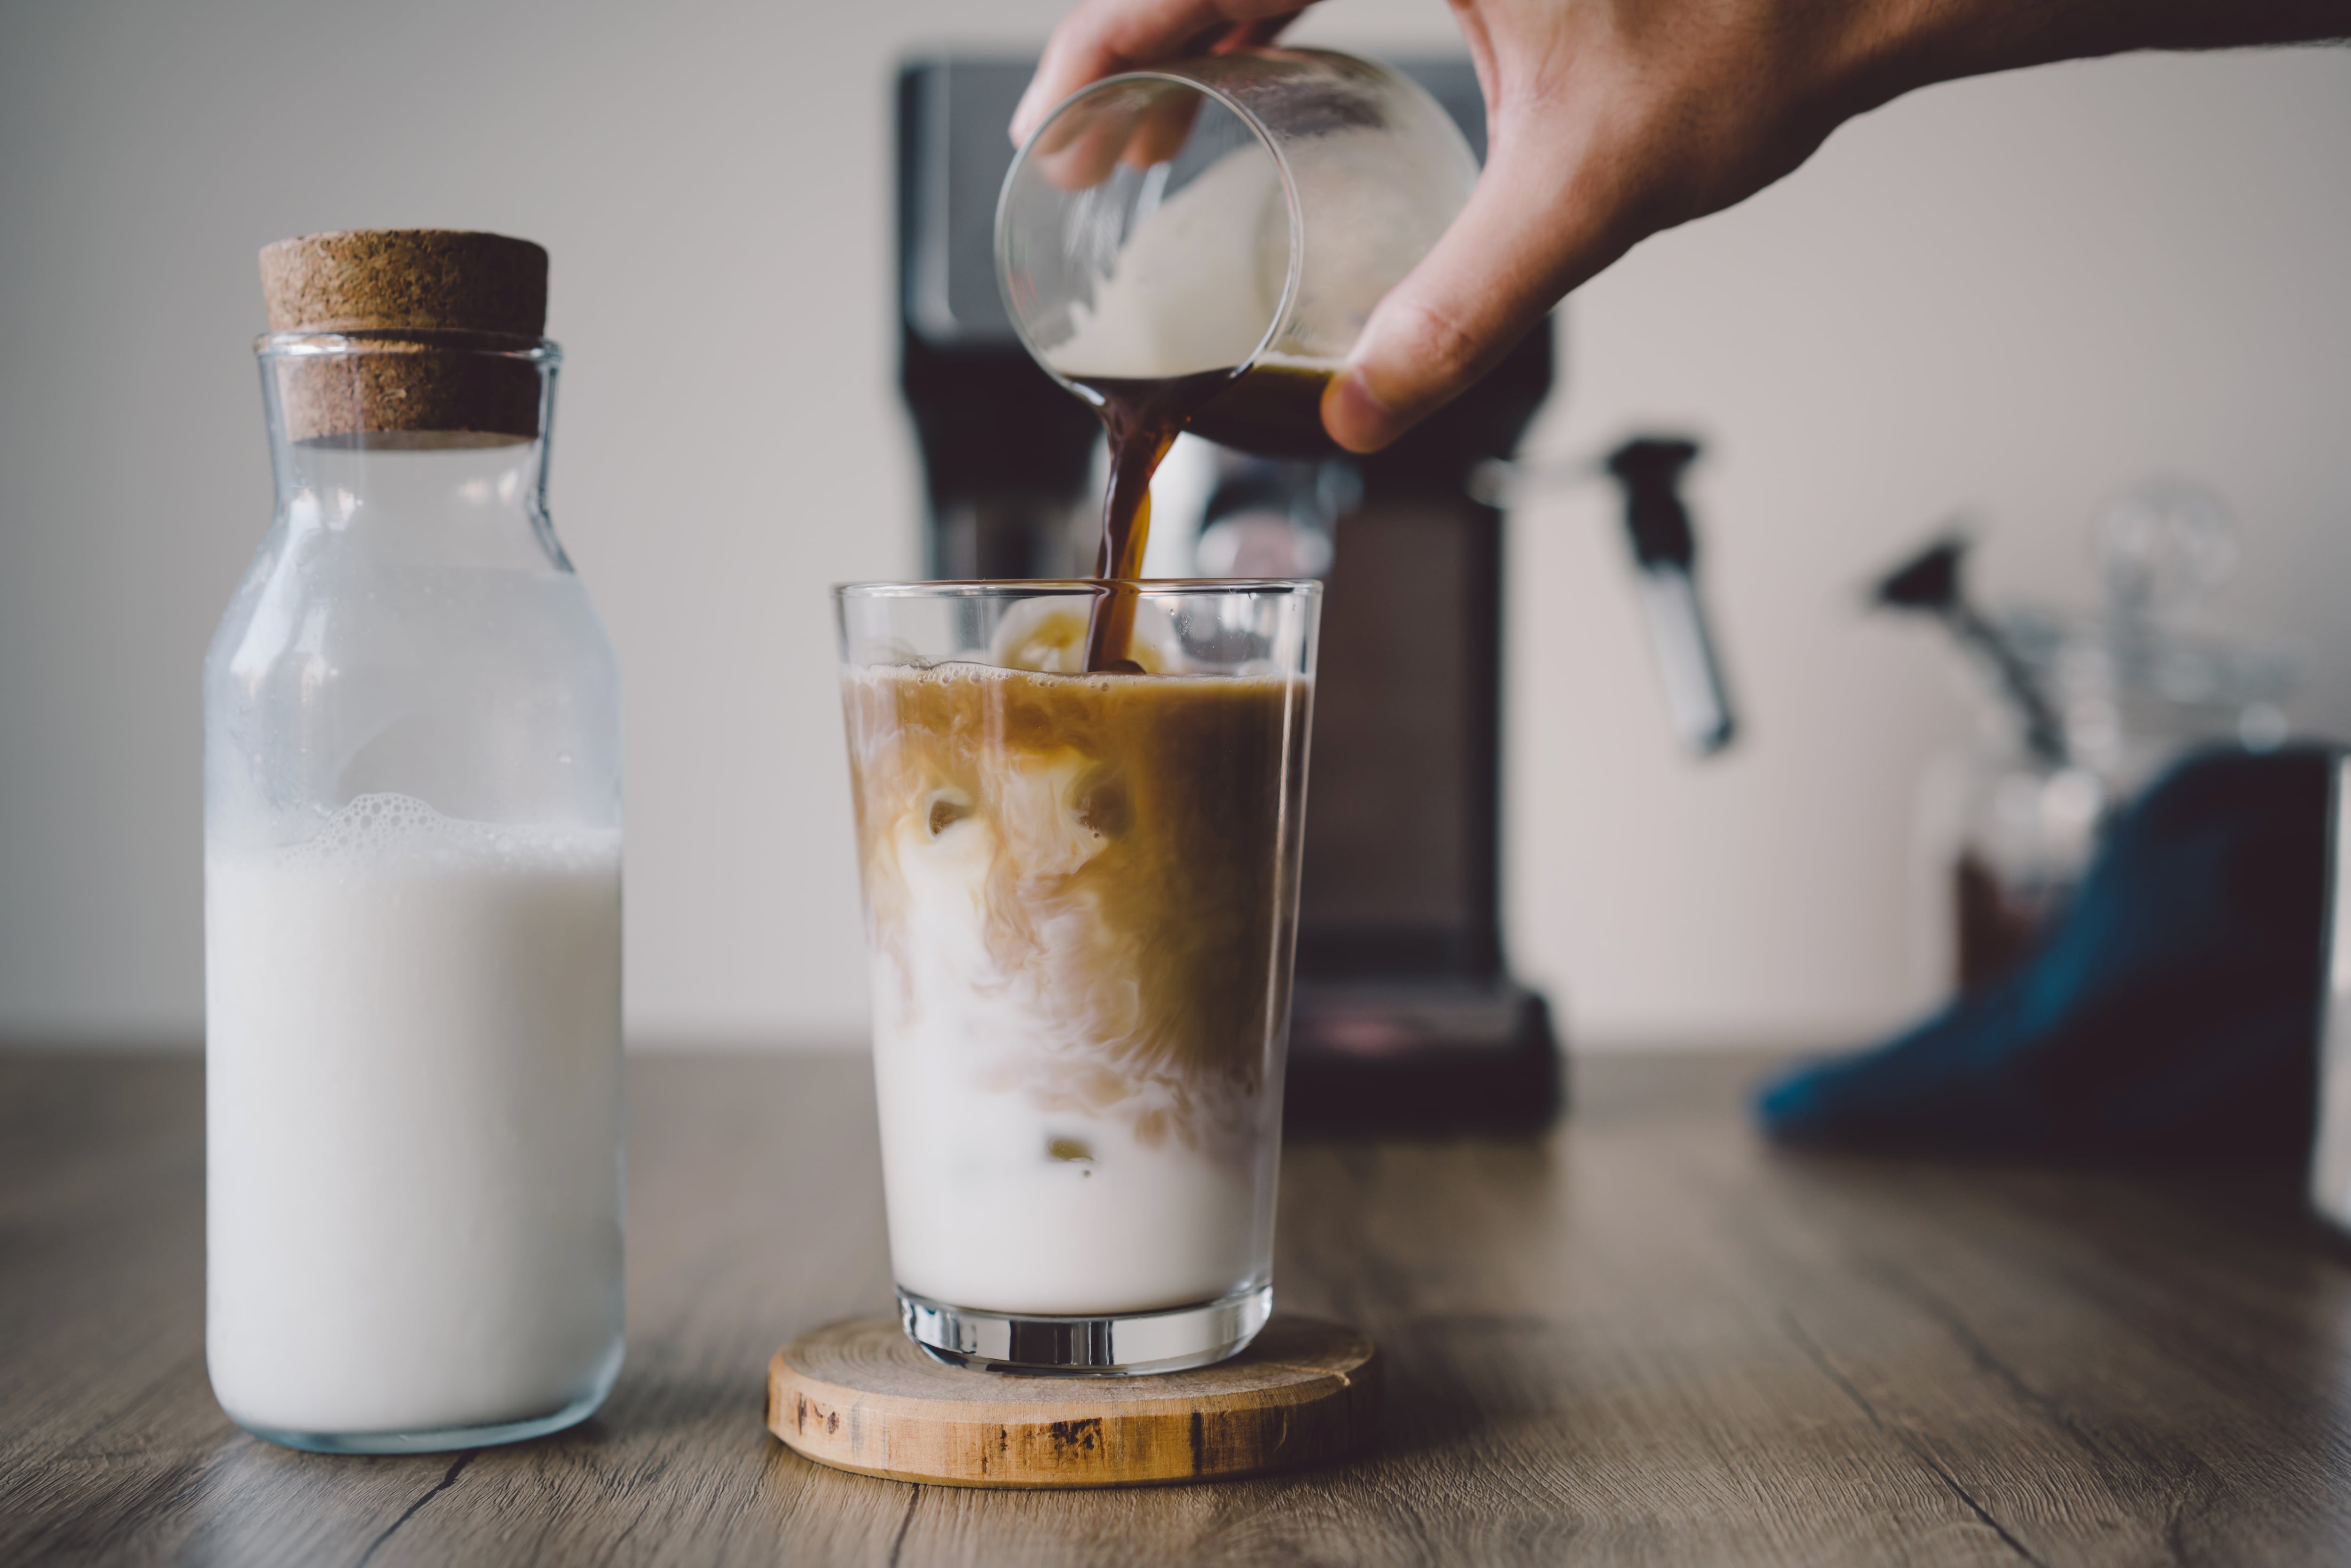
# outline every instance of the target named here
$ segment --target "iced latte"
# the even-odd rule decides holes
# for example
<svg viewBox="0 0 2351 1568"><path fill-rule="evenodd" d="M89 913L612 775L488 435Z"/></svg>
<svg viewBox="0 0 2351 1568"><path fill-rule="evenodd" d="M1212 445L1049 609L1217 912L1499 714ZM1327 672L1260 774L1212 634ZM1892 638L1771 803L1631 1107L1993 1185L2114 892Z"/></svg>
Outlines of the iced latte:
<svg viewBox="0 0 2351 1568"><path fill-rule="evenodd" d="M843 590L844 694L871 961L875 1058L893 1260L911 1333L935 1350L983 1363L1139 1369L1210 1361L1247 1342L1266 1313L1311 687L1313 584L1148 586L1140 591L1133 673L1073 674L1097 586L1014 584Z"/></svg>

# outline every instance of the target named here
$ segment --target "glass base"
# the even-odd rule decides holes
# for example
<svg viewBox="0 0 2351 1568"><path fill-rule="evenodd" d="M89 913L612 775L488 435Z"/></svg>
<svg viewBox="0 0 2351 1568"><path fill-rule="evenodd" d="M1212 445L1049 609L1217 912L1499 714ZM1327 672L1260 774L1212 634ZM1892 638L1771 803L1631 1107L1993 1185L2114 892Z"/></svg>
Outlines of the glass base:
<svg viewBox="0 0 2351 1568"><path fill-rule="evenodd" d="M1029 1375L1135 1375L1172 1372L1208 1365L1238 1354L1253 1340L1270 1316L1272 1288L1267 1283L1195 1306L1120 1316L1022 1316L951 1306L900 1290L901 1323L909 1338L931 1356L948 1364Z"/></svg>
<svg viewBox="0 0 2351 1568"><path fill-rule="evenodd" d="M259 1438L287 1448L311 1452L378 1455L449 1451L496 1446L535 1438L574 1426L599 1409L616 1382L624 1349L617 1343L586 1394L553 1413L509 1422L426 1429L360 1432L309 1432L285 1430L245 1419L228 1411L240 1428Z"/></svg>

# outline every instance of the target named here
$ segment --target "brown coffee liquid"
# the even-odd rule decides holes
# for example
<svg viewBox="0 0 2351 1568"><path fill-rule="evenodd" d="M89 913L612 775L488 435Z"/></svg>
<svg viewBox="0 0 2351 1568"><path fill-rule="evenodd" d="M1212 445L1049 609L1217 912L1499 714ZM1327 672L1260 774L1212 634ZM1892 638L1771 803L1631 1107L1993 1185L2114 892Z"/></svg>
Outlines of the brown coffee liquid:
<svg viewBox="0 0 2351 1568"><path fill-rule="evenodd" d="M1231 446L1270 456L1316 456L1337 451L1322 429L1319 407L1330 371L1271 363L1238 375L1230 368L1167 378L1072 377L1072 384L1097 407L1110 446L1110 482L1105 500L1102 538L1093 575L1112 586L1096 602L1089 625L1084 667L1090 673L1142 673L1130 650L1136 599L1131 583L1139 578L1149 531L1149 484L1176 436L1186 430Z"/></svg>
<svg viewBox="0 0 2351 1568"><path fill-rule="evenodd" d="M1318 368L1277 362L1255 367L1208 399L1193 416L1186 429L1203 437L1262 457L1312 459L1339 455L1341 450L1324 430L1320 406L1333 372Z"/></svg>
<svg viewBox="0 0 2351 1568"><path fill-rule="evenodd" d="M986 960L977 982L1034 1011L1040 1051L1025 1086L1041 1103L1094 1113L1132 1115L1140 1141L1193 1140L1260 1087L1270 1045L1287 1016L1291 895L1306 757L1298 737L1311 690L1301 679L1230 676L1110 680L955 663L852 674L843 685L857 826L872 937L911 987L938 963Z"/></svg>
<svg viewBox="0 0 2351 1568"><path fill-rule="evenodd" d="M1169 378L1072 378L1073 385L1095 406L1105 430L1110 454L1110 478L1104 504L1103 530L1093 576L1112 586L1094 604L1089 625L1083 669L1091 673L1143 673L1130 653L1136 598L1129 583L1139 579L1149 532L1149 484L1158 465L1197 409L1233 377L1233 370L1222 369Z"/></svg>

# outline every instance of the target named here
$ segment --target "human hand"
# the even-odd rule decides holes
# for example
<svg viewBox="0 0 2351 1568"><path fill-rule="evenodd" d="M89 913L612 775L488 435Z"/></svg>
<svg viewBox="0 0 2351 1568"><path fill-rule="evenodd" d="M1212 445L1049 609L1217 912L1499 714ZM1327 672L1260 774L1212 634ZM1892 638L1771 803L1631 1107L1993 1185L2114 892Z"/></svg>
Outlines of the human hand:
<svg viewBox="0 0 2351 1568"><path fill-rule="evenodd" d="M1379 305L1322 403L1325 428L1343 448L1376 450L1474 382L1565 295L1650 233L1731 204L1795 166L1854 106L1854 4L1837 0L1454 0L1488 104L1489 162L1467 206L1435 248ZM1093 79L1155 61L1268 39L1296 13L1291 0L1086 0L1056 31L1012 125L1022 140L1057 102Z"/></svg>
<svg viewBox="0 0 2351 1568"><path fill-rule="evenodd" d="M1381 301L1322 405L1325 429L1345 449L1375 451L1471 384L1563 297L1652 234L1735 204L1800 165L1840 122L1928 81L2132 47L2199 47L2336 36L2351 25L2346 0L1451 0L1487 100L1489 162L1468 205L1429 255ZM1056 103L1093 79L1155 62L1270 40L1298 14L1296 0L1084 0L1056 29L1011 127L1022 141Z"/></svg>

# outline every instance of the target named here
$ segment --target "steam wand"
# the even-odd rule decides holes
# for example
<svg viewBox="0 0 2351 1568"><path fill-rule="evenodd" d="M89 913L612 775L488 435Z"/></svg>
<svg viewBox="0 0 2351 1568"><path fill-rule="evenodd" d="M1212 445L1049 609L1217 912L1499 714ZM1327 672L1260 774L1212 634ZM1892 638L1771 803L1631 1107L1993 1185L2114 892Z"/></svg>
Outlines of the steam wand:
<svg viewBox="0 0 2351 1568"><path fill-rule="evenodd" d="M1662 682L1670 723L1685 747L1696 757L1713 756L1730 745L1737 729L1708 622L1696 589L1696 536L1680 489L1681 476L1703 450L1698 442L1679 437L1643 436L1631 439L1603 456L1532 467L1497 461L1483 462L1470 474L1468 490L1474 500L1500 508L1526 492L1611 476L1622 488L1625 524L1639 575L1640 598Z"/></svg>

